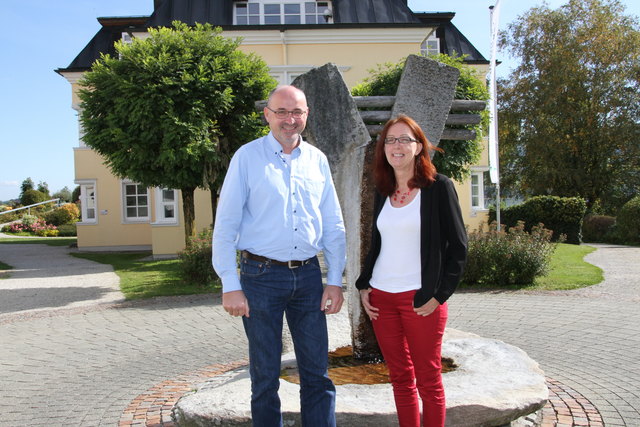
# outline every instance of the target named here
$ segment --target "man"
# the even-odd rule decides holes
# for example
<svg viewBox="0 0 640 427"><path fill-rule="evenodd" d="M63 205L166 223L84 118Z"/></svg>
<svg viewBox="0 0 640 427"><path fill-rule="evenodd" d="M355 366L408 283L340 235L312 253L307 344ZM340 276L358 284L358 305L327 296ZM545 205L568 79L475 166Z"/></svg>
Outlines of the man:
<svg viewBox="0 0 640 427"><path fill-rule="evenodd" d="M304 141L301 136L309 111L304 93L293 86L280 86L272 93L263 112L271 130L269 134L242 146L233 156L220 195L213 236L213 265L223 284L223 307L231 316L241 316L249 344L250 370L252 385L251 405L253 425L259 427L282 426L282 420L278 393L282 343L283 315L286 315L294 346L301 382L301 414L303 426L335 426L335 388L328 376L328 340L325 314L338 313L343 302L341 285L345 259L345 236L342 215L326 157L321 151ZM316 255L322 249L328 269L327 285L323 290L321 272ZM241 251L239 279L237 274L236 249Z"/></svg>

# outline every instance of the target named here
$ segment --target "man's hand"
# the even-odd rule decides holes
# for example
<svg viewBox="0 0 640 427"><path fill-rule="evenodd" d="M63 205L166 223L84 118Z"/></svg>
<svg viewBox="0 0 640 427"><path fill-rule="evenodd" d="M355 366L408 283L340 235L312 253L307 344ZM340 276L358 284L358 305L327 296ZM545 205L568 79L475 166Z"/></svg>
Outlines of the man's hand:
<svg viewBox="0 0 640 427"><path fill-rule="evenodd" d="M247 300L242 290L233 291L222 294L222 305L226 312L233 316L244 316L249 317L249 305Z"/></svg>
<svg viewBox="0 0 640 427"><path fill-rule="evenodd" d="M324 290L322 298L320 310L325 311L325 314L334 314L339 312L342 306L344 299L342 292L342 286L337 286L327 285Z"/></svg>

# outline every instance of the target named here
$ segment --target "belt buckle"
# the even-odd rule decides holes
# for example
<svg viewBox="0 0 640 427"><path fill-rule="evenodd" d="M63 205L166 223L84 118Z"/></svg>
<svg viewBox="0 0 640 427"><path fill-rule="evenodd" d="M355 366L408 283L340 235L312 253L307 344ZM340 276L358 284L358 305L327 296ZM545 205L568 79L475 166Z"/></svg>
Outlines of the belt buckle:
<svg viewBox="0 0 640 427"><path fill-rule="evenodd" d="M291 263L293 262L297 262L299 261L295 261L289 260L287 263L289 269L294 269L300 267L300 265L295 265L295 266Z"/></svg>

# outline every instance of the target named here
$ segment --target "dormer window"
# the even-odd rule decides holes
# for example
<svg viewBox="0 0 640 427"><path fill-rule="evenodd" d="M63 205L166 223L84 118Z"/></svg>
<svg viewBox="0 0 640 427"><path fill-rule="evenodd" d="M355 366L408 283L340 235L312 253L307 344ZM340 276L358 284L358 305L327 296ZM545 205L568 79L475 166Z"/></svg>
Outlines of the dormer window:
<svg viewBox="0 0 640 427"><path fill-rule="evenodd" d="M331 5L331 1L285 1L263 0L253 0L255 1L234 2L234 25L273 25L318 24L333 23Z"/></svg>
<svg viewBox="0 0 640 427"><path fill-rule="evenodd" d="M426 56L431 55L436 55L440 53L440 45L439 40L436 36L434 30L422 43L420 48L421 54Z"/></svg>

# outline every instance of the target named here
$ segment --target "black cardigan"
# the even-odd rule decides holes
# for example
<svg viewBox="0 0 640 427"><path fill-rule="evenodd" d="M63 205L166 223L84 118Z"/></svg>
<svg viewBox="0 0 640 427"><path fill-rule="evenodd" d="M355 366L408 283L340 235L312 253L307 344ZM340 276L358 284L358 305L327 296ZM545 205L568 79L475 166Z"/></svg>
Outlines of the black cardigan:
<svg viewBox="0 0 640 427"><path fill-rule="evenodd" d="M452 295L461 279L466 261L467 251L467 236L461 213L457 195L452 181L446 176L437 174L435 182L428 187L421 189L420 215L421 219L420 257L421 261L421 288L416 293L414 300L414 307L420 307L434 297L441 305ZM356 286L359 290L370 288L369 282L371 278L374 266L381 249L381 236L377 226L377 218L384 205L386 197L376 192L374 203L374 209L372 227L372 238L369 252L362 267L360 276L356 281Z"/></svg>

